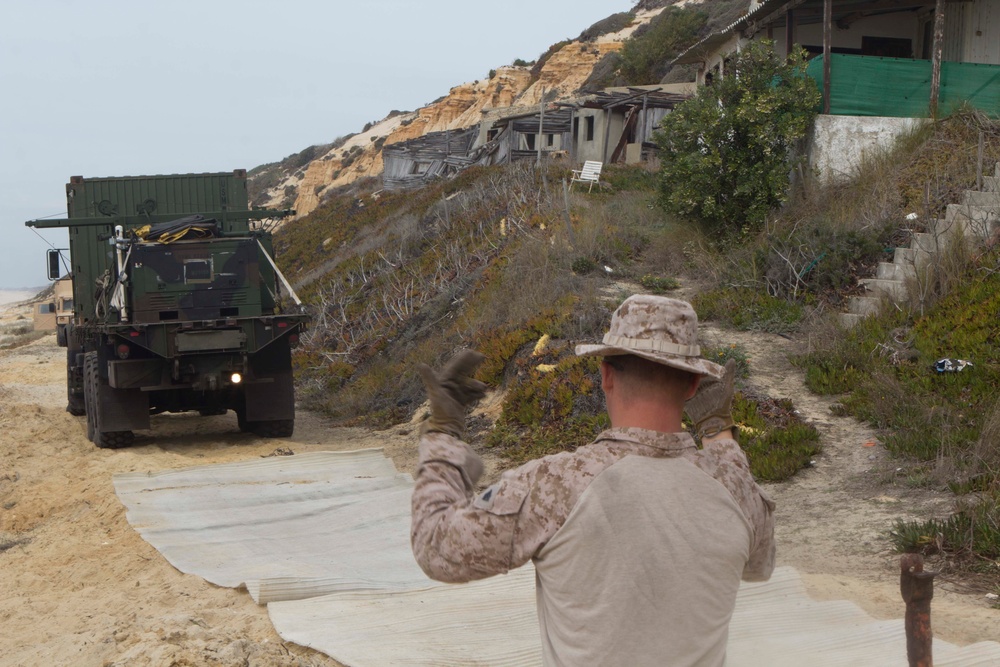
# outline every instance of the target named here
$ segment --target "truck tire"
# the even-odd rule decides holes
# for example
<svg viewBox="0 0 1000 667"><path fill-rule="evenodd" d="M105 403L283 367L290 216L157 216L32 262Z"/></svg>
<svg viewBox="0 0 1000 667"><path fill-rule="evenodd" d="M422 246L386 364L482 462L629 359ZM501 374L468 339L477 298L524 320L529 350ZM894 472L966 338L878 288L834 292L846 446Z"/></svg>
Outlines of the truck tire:
<svg viewBox="0 0 1000 667"><path fill-rule="evenodd" d="M134 435L132 431L102 431L101 424L101 410L99 397L102 383L99 371L99 361L97 352L86 352L84 361L85 389L85 400L87 419L87 431L89 439L99 448L114 449L127 447L134 443Z"/></svg>
<svg viewBox="0 0 1000 667"><path fill-rule="evenodd" d="M86 353L84 357L83 381L84 389L84 406L86 417L86 428L88 441L94 442L94 435L96 431L96 411L94 393L95 388L92 382L92 378L96 373L96 367L97 357L96 353Z"/></svg>
<svg viewBox="0 0 1000 667"><path fill-rule="evenodd" d="M67 325L57 325L56 330L56 335L57 345L60 347L68 347Z"/></svg>
<svg viewBox="0 0 1000 667"><path fill-rule="evenodd" d="M86 414L85 396L74 392L74 372L73 364L77 351L70 348L67 353L67 412L74 416L81 416Z"/></svg>
<svg viewBox="0 0 1000 667"><path fill-rule="evenodd" d="M256 435L267 438L274 438L289 437L293 435L294 429L294 420L272 420L270 421L263 421L250 423L251 428Z"/></svg>
<svg viewBox="0 0 1000 667"><path fill-rule="evenodd" d="M248 433L254 430L250 422L247 421L246 416L246 410L245 405L241 405L235 409L238 427L241 432Z"/></svg>

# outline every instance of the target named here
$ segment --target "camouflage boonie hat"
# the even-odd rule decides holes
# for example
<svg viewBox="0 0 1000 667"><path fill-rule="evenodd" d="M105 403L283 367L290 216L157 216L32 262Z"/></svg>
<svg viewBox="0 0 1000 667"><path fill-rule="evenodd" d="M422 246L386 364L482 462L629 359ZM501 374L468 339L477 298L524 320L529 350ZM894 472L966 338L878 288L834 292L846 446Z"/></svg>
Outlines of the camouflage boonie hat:
<svg viewBox="0 0 1000 667"><path fill-rule="evenodd" d="M671 367L697 374L721 378L725 368L702 358L697 339L697 315L689 303L676 299L651 295L635 295L630 297L613 313L608 331L600 345L578 345L575 349L577 356L610 356L632 354Z"/></svg>

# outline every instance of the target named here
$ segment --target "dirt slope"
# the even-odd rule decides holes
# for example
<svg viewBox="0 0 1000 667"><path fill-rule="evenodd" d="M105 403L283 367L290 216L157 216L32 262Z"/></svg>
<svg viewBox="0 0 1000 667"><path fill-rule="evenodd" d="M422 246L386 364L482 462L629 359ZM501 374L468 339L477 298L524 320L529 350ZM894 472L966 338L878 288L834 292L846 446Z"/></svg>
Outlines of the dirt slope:
<svg viewBox="0 0 1000 667"><path fill-rule="evenodd" d="M294 438L274 442L238 434L233 414L221 417L163 416L156 418L157 438L138 436L136 447L119 451L97 450L86 440L83 421L64 412L64 353L51 335L30 345L0 353L0 626L3 638L0 667L44 665L113 666L337 665L335 661L314 651L281 641L271 626L265 608L255 605L245 592L219 588L174 569L130 528L110 481L115 472L150 471L259 457L283 446L301 452L384 446L401 470L410 470L414 461L414 434L406 425L381 433L329 428L317 415L300 414ZM792 396L806 415L819 420L827 450L813 469L771 490L779 504L780 562L800 568L817 597L855 600L876 617L901 617L895 556L888 553L883 529L889 519L919 506L946 508L946 502L929 494L879 488L868 472L882 452L861 446L871 435L851 421L829 417L827 402L804 394L799 376L783 359L789 341L775 337L715 333L728 342L741 342L749 349L758 381L776 394ZM1000 637L1000 612L987 608L982 596L951 593L945 583L934 600L936 635L960 644Z"/></svg>

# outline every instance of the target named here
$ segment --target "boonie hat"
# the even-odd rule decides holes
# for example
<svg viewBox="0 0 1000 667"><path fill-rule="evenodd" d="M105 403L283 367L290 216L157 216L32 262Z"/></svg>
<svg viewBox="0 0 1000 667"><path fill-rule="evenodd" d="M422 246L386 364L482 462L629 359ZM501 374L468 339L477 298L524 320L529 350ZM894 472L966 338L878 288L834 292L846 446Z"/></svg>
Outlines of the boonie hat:
<svg viewBox="0 0 1000 667"><path fill-rule="evenodd" d="M690 304L682 300L652 295L634 295L625 300L613 314L608 332L603 338L603 344L578 345L575 349L578 356L610 356L632 354L671 367L697 374L721 378L724 373L724 368L703 358L697 340L697 315Z"/></svg>

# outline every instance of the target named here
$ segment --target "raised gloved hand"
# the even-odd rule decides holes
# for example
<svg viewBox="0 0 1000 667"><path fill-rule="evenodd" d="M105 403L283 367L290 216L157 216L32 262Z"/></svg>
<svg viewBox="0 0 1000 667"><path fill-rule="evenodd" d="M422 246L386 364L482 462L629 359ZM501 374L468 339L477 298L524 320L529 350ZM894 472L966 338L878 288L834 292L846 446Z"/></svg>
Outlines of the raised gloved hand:
<svg viewBox="0 0 1000 667"><path fill-rule="evenodd" d="M422 434L434 432L446 433L460 439L464 437L466 409L485 395L486 384L471 377L486 357L482 354L471 349L464 349L454 355L440 371L436 372L425 364L420 364L418 368L427 392L430 403L431 415L424 423L421 429Z"/></svg>
<svg viewBox="0 0 1000 667"><path fill-rule="evenodd" d="M685 403L685 412L694 425L697 435L702 438L716 435L735 426L732 416L732 408L736 370L736 361L731 359L726 362L724 376L720 380L709 376L703 377L696 394Z"/></svg>

